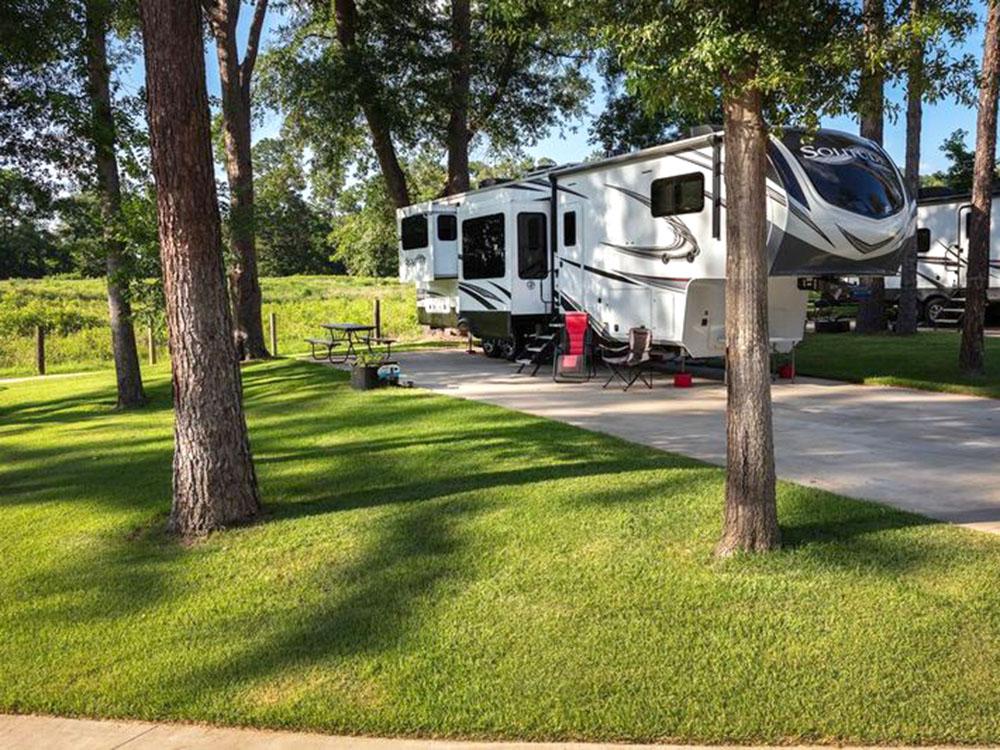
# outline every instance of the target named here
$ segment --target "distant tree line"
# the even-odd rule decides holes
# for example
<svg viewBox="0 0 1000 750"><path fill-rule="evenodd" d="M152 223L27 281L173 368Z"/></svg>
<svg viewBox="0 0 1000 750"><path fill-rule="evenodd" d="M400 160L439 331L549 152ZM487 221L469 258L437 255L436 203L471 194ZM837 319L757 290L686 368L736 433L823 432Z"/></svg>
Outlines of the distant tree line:
<svg viewBox="0 0 1000 750"><path fill-rule="evenodd" d="M921 177L921 187L943 187L957 193L967 193L971 191L973 182L975 152L967 147L969 133L963 129L954 130L945 140L940 148L949 163L947 168ZM1000 178L1000 170L995 164L994 169L994 183Z"/></svg>

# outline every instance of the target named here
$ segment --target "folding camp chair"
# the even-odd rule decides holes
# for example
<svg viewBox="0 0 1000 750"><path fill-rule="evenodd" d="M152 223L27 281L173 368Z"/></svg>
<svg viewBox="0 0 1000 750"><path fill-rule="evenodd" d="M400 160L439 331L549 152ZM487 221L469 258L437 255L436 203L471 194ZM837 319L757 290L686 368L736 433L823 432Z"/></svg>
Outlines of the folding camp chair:
<svg viewBox="0 0 1000 750"><path fill-rule="evenodd" d="M595 375L592 353L591 329L589 323L589 315L584 312L565 312L564 317L564 326L553 360L553 380L557 382L574 381L586 381Z"/></svg>
<svg viewBox="0 0 1000 750"><path fill-rule="evenodd" d="M611 369L611 375L601 388L607 388L616 377L624 383L623 391L627 391L637 380L641 380L648 388L652 388L651 358L650 354L652 339L652 330L643 327L629 329L628 345L616 347L600 347L603 362Z"/></svg>

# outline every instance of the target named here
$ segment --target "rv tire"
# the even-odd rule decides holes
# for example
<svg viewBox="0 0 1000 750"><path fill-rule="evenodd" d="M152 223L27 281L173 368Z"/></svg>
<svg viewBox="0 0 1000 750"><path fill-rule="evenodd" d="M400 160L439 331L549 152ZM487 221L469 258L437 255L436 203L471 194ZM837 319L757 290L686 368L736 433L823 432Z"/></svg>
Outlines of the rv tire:
<svg viewBox="0 0 1000 750"><path fill-rule="evenodd" d="M483 338L481 344L484 355L491 358L496 358L500 356L500 348L496 339L490 338Z"/></svg>
<svg viewBox="0 0 1000 750"><path fill-rule="evenodd" d="M924 300L922 307L923 313L923 319L929 324L933 326L937 325L938 318L941 312L948 304L948 298L940 295L934 295Z"/></svg>
<svg viewBox="0 0 1000 750"><path fill-rule="evenodd" d="M514 339L502 339L498 341L498 355L510 361L514 361L516 357L518 348Z"/></svg>

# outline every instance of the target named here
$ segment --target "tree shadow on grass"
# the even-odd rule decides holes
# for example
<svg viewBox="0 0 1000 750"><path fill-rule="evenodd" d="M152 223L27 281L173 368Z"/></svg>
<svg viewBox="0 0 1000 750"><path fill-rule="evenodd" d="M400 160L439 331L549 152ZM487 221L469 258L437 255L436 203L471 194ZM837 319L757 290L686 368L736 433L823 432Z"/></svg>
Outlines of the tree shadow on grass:
<svg viewBox="0 0 1000 750"><path fill-rule="evenodd" d="M933 519L873 502L840 497L829 493L792 488L793 497L779 509L783 545L786 549L807 555L821 564L853 570L867 569L874 573L897 576L925 566L946 562L948 545L941 545L923 535L918 536L908 532L913 529L942 525Z"/></svg>
<svg viewBox="0 0 1000 750"><path fill-rule="evenodd" d="M70 396L58 396L30 401L22 401L13 406L0 407L0 438L5 435L7 426L77 424L114 417L128 418L140 421L152 414L172 409L171 387L169 382L157 382L146 385L147 402L142 408L122 411L116 410L116 398L114 385L98 387L84 392L75 392Z"/></svg>
<svg viewBox="0 0 1000 750"><path fill-rule="evenodd" d="M154 514L147 522L135 528L133 534L105 533L82 550L58 551L55 561L18 580L14 590L22 595L15 599L26 604L22 619L43 626L54 623L77 625L84 622L95 626L140 612L158 604L171 595L171 578L179 571L175 564L179 559L192 553L168 538L163 530L166 514Z"/></svg>
<svg viewBox="0 0 1000 750"><path fill-rule="evenodd" d="M435 480L417 482L405 479L405 472L383 471L378 484L361 490L339 491L335 489L318 489L307 482L291 485L292 493L297 499L272 506L273 519L298 518L357 509L400 504L418 503L460 494L476 493L493 489L535 485L539 483L590 477L606 477L609 484L614 484L616 476L625 475L641 469L639 467L604 461L528 467L490 472L479 472L463 476L448 476ZM387 484L386 476L392 478Z"/></svg>
<svg viewBox="0 0 1000 750"><path fill-rule="evenodd" d="M171 473L171 445L168 437L154 438L132 438L126 446L109 446L102 440L76 444L56 450L49 448L3 448L0 452L4 460L0 475L4 491L0 505L10 507L29 504L96 500L107 507L123 510L133 510L139 507L155 508L164 501L169 505Z"/></svg>
<svg viewBox="0 0 1000 750"><path fill-rule="evenodd" d="M295 674L296 670L333 659L383 652L397 646L411 629L415 618L433 611L438 587L471 580L474 574L461 553L466 541L461 527L488 505L463 498L412 507L385 520L376 536L354 560L345 566L320 566L310 574L309 588L324 593L320 601L298 605L305 610L299 616L283 619L281 629L263 629L264 635L219 659L202 664L175 677L177 693L189 695L193 704L219 698L219 690L234 686L249 687L272 676Z"/></svg>

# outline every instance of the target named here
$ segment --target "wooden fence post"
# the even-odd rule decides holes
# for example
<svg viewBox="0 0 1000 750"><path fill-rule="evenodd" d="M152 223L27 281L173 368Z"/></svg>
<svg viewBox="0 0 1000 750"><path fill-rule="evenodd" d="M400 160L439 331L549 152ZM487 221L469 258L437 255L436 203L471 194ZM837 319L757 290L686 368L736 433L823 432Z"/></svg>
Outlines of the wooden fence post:
<svg viewBox="0 0 1000 750"><path fill-rule="evenodd" d="M147 327L148 360L150 365L155 365L157 362L157 358L156 347L152 322Z"/></svg>
<svg viewBox="0 0 1000 750"><path fill-rule="evenodd" d="M375 338L382 338L381 325L381 318L380 299L376 297L373 302L373 323L375 330Z"/></svg>
<svg viewBox="0 0 1000 750"><path fill-rule="evenodd" d="M36 360L37 370L39 375L44 375L46 371L45 354L45 328L40 325L36 327Z"/></svg>
<svg viewBox="0 0 1000 750"><path fill-rule="evenodd" d="M271 357L278 357L277 323L276 320L276 313L272 311L269 316L269 326L271 349Z"/></svg>

